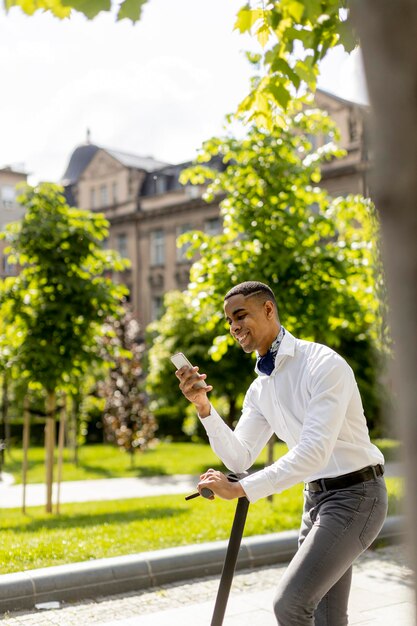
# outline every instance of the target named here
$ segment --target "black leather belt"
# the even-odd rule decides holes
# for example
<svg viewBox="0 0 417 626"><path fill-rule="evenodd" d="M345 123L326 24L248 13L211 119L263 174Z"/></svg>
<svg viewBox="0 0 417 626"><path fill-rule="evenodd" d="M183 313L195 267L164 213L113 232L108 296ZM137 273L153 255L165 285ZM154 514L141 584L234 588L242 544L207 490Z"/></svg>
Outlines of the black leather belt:
<svg viewBox="0 0 417 626"><path fill-rule="evenodd" d="M384 474L384 467L379 464L375 466L369 466L357 471L336 477L319 479L306 484L307 490L314 492L321 492L331 490L335 490L350 487L356 484L374 479Z"/></svg>

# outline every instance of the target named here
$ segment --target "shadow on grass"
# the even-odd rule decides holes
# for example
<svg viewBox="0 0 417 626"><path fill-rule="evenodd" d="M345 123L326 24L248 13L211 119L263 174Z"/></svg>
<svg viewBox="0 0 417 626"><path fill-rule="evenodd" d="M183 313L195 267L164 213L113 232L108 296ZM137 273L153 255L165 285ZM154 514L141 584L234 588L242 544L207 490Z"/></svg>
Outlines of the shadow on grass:
<svg viewBox="0 0 417 626"><path fill-rule="evenodd" d="M177 507L139 507L124 511L117 511L113 513L106 512L94 514L62 514L58 517L36 519L29 514L25 517L26 523L15 525L1 525L0 532L10 530L15 534L24 533L35 533L39 531L52 530L60 530L90 527L117 524L121 526L137 521L146 520L157 520L171 517L175 517L177 522L178 518L189 513L188 509Z"/></svg>
<svg viewBox="0 0 417 626"><path fill-rule="evenodd" d="M126 467L126 473L122 476L111 468L106 468L102 466L96 465L86 462L80 462L78 467L90 473L94 473L99 480L99 477L106 478L115 478L130 477L125 474L131 472L131 476L140 478L158 476L163 476L168 474L165 468L161 466L140 467L136 465Z"/></svg>

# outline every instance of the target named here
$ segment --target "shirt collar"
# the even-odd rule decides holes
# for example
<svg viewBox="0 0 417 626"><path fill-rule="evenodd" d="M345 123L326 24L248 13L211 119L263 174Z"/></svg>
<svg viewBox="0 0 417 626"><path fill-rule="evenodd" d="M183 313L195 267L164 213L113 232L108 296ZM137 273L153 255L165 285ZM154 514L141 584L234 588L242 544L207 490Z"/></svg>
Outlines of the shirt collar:
<svg viewBox="0 0 417 626"><path fill-rule="evenodd" d="M279 332L277 336L272 343L270 347L265 355L261 356L257 353L257 360L255 369L258 374L263 374L270 375L275 368L276 357L280 348L281 344L286 332L284 327L282 325Z"/></svg>

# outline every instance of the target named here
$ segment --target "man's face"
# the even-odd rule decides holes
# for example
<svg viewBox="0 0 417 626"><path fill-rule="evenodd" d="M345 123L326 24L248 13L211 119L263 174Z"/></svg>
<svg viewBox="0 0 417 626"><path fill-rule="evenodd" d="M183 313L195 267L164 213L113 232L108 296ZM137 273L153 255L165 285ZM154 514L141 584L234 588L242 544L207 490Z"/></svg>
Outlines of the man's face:
<svg viewBox="0 0 417 626"><path fill-rule="evenodd" d="M252 352L256 349L261 356L266 353L279 330L279 325L274 306L271 301L264 302L255 296L244 296L240 294L231 297L226 300L224 306L225 315L230 327L230 333L237 340L244 351L248 353Z"/></svg>

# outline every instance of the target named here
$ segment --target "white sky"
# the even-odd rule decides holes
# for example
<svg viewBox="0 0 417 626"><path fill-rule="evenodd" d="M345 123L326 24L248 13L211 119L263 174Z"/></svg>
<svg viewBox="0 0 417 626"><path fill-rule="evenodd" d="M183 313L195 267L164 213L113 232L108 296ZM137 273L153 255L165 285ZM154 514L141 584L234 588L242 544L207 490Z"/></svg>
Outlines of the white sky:
<svg viewBox="0 0 417 626"><path fill-rule="evenodd" d="M76 14L65 22L41 13L31 17L23 15L19 9L12 9L7 16L0 12L0 78L1 100L0 129L0 167L9 164L23 166L31 175L31 181L42 180L58 181L64 172L72 150L85 140L87 127L91 130L92 143L175 163L192 159L203 141L213 135L221 133L225 114L232 112L248 90L251 69L242 51L254 46L253 42L233 31L235 15L244 0L148 0L141 21L134 25L126 20L116 23L113 16L102 14L91 22ZM347 99L364 101L366 96L359 54L346 55L337 49L323 65L320 86Z"/></svg>

